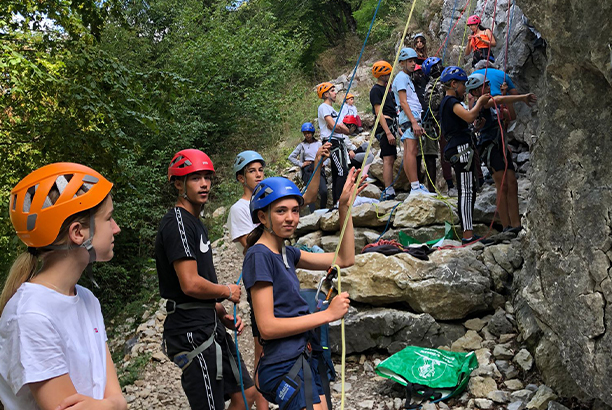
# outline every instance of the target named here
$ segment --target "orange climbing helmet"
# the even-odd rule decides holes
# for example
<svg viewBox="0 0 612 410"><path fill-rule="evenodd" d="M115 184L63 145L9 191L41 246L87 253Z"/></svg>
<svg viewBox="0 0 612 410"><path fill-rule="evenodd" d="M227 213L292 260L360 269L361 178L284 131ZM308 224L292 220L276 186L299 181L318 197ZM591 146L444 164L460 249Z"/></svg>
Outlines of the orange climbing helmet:
<svg viewBox="0 0 612 410"><path fill-rule="evenodd" d="M316 86L318 97L322 99L323 98L323 94L327 92L332 88L336 86L330 82L324 82Z"/></svg>
<svg viewBox="0 0 612 410"><path fill-rule="evenodd" d="M347 100L351 98L354 98L354 95L350 93L347 93L346 97L344 98Z"/></svg>
<svg viewBox="0 0 612 410"><path fill-rule="evenodd" d="M392 67L388 62L384 61L380 60L382 61L377 61L372 67L372 72L375 78L379 78L381 76L386 75L390 75L392 71Z"/></svg>
<svg viewBox="0 0 612 410"><path fill-rule="evenodd" d="M168 168L168 180L170 180L174 177L181 177L196 172L206 171L215 172L212 160L202 151L195 149L184 149L175 154Z"/></svg>
<svg viewBox="0 0 612 410"><path fill-rule="evenodd" d="M35 170L19 182L11 191L9 208L10 218L18 236L28 247L39 248L51 245L56 239L65 220L70 216L97 206L107 197L111 190L113 184L96 171L86 166L74 163L54 163ZM55 201L49 194L54 191L60 194ZM79 190L85 191L81 195L77 195Z"/></svg>

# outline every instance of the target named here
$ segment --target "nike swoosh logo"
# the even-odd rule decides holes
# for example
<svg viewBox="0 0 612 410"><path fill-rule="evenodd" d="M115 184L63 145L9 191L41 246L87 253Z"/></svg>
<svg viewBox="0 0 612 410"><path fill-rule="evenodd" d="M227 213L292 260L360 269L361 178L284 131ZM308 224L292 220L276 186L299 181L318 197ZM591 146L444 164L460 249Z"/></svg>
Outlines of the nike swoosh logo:
<svg viewBox="0 0 612 410"><path fill-rule="evenodd" d="M201 253L206 253L209 251L210 245L210 240L209 240L205 243L204 244L203 237L204 236L201 236L200 245L200 249Z"/></svg>

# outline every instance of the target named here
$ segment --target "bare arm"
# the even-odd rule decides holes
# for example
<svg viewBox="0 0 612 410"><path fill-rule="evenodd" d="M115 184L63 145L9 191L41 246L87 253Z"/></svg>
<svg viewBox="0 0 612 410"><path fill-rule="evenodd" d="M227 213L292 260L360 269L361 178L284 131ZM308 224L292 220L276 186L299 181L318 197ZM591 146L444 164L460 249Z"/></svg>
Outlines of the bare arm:
<svg viewBox="0 0 612 410"><path fill-rule="evenodd" d="M486 29L485 33L489 40L489 46L491 47L495 47L496 45L496 40L493 34L490 29ZM485 42L486 42L486 40L482 40Z"/></svg>
<svg viewBox="0 0 612 410"><path fill-rule="evenodd" d="M523 102L529 106L537 101L537 97L533 94L529 94L515 95L501 95L493 97L486 105L485 107L488 108L494 107L495 103L500 104L504 104L509 105L518 102Z"/></svg>
<svg viewBox="0 0 612 410"><path fill-rule="evenodd" d="M198 274L196 260L190 259L181 259L174 262L173 265L178 277L181 290L187 295L199 299L227 299L235 303L239 302L241 290L240 286L233 284L225 285L213 283L205 279ZM230 295L230 288L231 290L231 298Z"/></svg>
<svg viewBox="0 0 612 410"><path fill-rule="evenodd" d="M324 166L322 162L317 168L317 164L323 159L323 161L327 158L329 158L329 150L331 147L331 143L324 143L318 150L314 162L316 170L311 179L311 181L307 188L307 189L303 196L304 200L304 205L310 204L315 202L317 198L318 193L320 184L320 179L321 171Z"/></svg>
<svg viewBox="0 0 612 410"><path fill-rule="evenodd" d="M381 114L379 123L384 131L388 140L390 145L395 145L396 141L395 137L391 132L387 124L387 122L385 116ZM375 104L377 105L374 105L375 116L378 116L381 105L379 104Z"/></svg>
<svg viewBox="0 0 612 410"><path fill-rule="evenodd" d="M339 121L336 126L336 127L335 131L339 133L346 134L346 135L351 134L349 130L343 123ZM324 118L329 129L332 130L334 127L335 121L330 114Z"/></svg>
<svg viewBox="0 0 612 410"><path fill-rule="evenodd" d="M469 123L473 122L478 116L479 112L489 100L492 97L488 94L487 94L480 97L477 101L473 108L468 111L462 105L457 103L453 107L453 113L455 114L465 121Z"/></svg>
<svg viewBox="0 0 612 410"><path fill-rule="evenodd" d="M70 409L77 405L81 408L97 410L123 410L127 409L127 403L122 395L112 359L107 345L106 350L106 372L107 376L105 392L103 400L97 400L85 395L78 394L68 374L65 374L45 381L29 384L32 393L39 407L43 410L57 410Z"/></svg>
<svg viewBox="0 0 612 410"><path fill-rule="evenodd" d="M290 162L297 166L302 167L303 165L301 161L300 162L300 157L302 150L302 144L300 143L293 151L288 158Z"/></svg>
<svg viewBox="0 0 612 410"><path fill-rule="evenodd" d="M348 310L349 303L348 293L344 292L333 299L328 309L307 315L288 318L279 318L274 315L274 308L273 287L271 283L267 282L256 282L254 286L250 288L252 303L256 321L263 340L271 340L290 336L302 333L343 317Z"/></svg>

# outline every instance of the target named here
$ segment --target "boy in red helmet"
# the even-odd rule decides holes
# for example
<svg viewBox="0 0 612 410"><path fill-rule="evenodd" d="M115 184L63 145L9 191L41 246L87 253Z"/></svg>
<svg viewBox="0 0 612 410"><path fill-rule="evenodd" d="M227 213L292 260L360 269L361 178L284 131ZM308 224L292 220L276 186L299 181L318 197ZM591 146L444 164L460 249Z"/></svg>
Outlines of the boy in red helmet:
<svg viewBox="0 0 612 410"><path fill-rule="evenodd" d="M201 151L193 149L179 151L171 161L168 171L168 178L178 192L177 204L161 219L155 245L156 264L161 296L169 301L166 305L167 315L164 325L164 343L168 356L183 370L181 382L192 409L224 410L226 400L231 399L231 408L244 407L237 366L242 366L243 380L247 402L246 407L250 408L258 394L243 362L237 363L234 343L225 328L234 329L234 317L226 312L220 301L226 299L236 303L240 301L241 287L234 284L219 284L213 263L211 246L207 230L198 217L209 196L214 167L209 157ZM236 330L242 333L243 325L241 318L236 317Z"/></svg>

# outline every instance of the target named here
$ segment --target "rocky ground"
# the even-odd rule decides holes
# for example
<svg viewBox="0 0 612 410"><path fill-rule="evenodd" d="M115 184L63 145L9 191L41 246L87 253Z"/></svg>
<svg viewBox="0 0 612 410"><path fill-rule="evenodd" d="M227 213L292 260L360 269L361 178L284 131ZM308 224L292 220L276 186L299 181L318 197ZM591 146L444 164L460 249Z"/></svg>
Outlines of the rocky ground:
<svg viewBox="0 0 612 410"><path fill-rule="evenodd" d="M442 320L433 318L445 314L441 311L425 306L420 309L431 313L415 313L407 304L399 308L372 307L357 301L347 317L347 332L348 352L346 370L346 409L401 409L404 401L404 393L399 385L375 374L374 368L381 361L407 344L446 348L456 351L475 351L480 365L472 374L468 389L463 394L444 403L425 405L424 409L504 409L519 410L524 408L543 409L564 409L562 405L553 401L557 398L553 391L541 383L531 354L526 349L515 326L513 305L504 297L479 313L473 313L460 320ZM180 386L180 370L165 357L160 348L162 327L166 311L161 301L151 306L143 316L135 334L116 333L122 335L111 341L111 348L125 348L127 354L121 366L127 369L132 361L144 358L148 363L138 379L133 384L123 387L130 409L189 409L188 404ZM520 246L520 237L487 247L477 244L468 251L492 271L502 266L512 272L511 261L518 255L507 250ZM232 245L223 240L215 242L214 256L220 283L235 281L240 272L241 258ZM253 354L250 326L239 338L239 345L248 367L252 370ZM339 408L341 384L337 381L332 384L334 406ZM240 313L248 323L248 305L244 299L239 305ZM451 257L453 252L465 251L438 251L445 259ZM372 334L385 333L386 344ZM425 334L418 324L429 320ZM334 359L339 374L340 357L336 355ZM310 275L301 274L302 281L308 282ZM337 332L337 325L331 327L332 338ZM389 321L388 315L396 315L394 321ZM359 277L359 271L347 273ZM415 259L403 254L402 258ZM424 266L434 262L422 262ZM569 402L563 402L573 408Z"/></svg>

